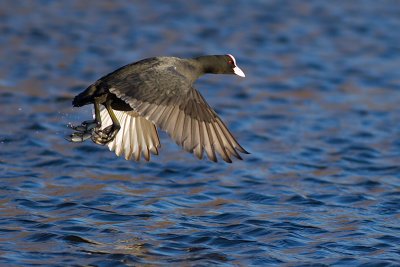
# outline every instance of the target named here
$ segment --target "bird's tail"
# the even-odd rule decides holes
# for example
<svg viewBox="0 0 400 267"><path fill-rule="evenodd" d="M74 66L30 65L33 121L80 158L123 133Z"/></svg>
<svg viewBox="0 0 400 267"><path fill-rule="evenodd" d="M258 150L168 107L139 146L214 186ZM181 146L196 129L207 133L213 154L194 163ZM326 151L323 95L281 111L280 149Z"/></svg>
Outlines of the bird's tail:
<svg viewBox="0 0 400 267"><path fill-rule="evenodd" d="M95 90L96 92L96 87L94 86L89 86L86 90L79 94L74 98L72 103L74 107L80 107L93 102L93 97Z"/></svg>

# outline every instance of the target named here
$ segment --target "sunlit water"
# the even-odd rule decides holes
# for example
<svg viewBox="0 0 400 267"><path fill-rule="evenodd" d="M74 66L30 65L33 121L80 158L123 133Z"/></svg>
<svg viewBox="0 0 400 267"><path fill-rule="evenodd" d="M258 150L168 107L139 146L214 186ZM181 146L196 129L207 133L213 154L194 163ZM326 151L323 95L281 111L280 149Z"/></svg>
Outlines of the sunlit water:
<svg viewBox="0 0 400 267"><path fill-rule="evenodd" d="M400 77L400 7L396 1L277 1L180 1L172 4L167 1L146 1L134 4L128 1L4 1L0 10L0 264L6 266L126 266L146 265L221 266L281 265L294 266L314 264L334 266L388 266L400 263ZM180 149L165 135L161 135L162 150L150 163L125 161L103 147L91 143L71 144L62 138L69 133L65 125L91 119L90 107L75 109L71 107L72 97L98 78L120 66L146 57L160 55L190 56L233 53L247 78L218 75L203 77L196 86L222 117L242 145L253 154L231 164L200 161Z"/></svg>

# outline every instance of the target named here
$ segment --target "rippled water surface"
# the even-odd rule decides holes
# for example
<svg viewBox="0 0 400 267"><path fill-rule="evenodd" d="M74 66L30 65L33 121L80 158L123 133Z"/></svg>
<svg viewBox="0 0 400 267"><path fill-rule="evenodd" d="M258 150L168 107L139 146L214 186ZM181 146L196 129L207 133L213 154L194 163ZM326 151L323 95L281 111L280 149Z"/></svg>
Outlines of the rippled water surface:
<svg viewBox="0 0 400 267"><path fill-rule="evenodd" d="M3 1L0 11L0 266L151 266L166 265L189 266L305 266L313 264L324 266L393 266L400 263L400 42L400 6L398 1L270 1L58 1ZM103 147L90 143L72 144L62 139L69 132L65 125L90 119L90 108L71 108L71 99L99 77L123 65L146 57L160 55L189 56L232 53L247 76L243 79L227 75L208 75L198 81L197 86L227 124L239 141L251 154L231 164L200 161L177 147L165 134L161 135L161 155L153 158L150 163L125 161Z"/></svg>

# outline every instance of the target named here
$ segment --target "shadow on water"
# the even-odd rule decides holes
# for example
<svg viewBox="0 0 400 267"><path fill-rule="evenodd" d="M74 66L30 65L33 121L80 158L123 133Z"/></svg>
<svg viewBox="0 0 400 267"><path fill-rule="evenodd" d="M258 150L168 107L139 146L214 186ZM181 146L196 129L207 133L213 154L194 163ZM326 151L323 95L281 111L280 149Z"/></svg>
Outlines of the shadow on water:
<svg viewBox="0 0 400 267"><path fill-rule="evenodd" d="M297 2L293 1L238 1L233 4L198 1L169 3L153 1L140 3L99 1L94 5L81 1L13 1L4 5L0 11L0 125L0 211L0 263L9 266L49 265L54 266L212 265L219 266L277 265L304 266L315 264L334 266L365 265L386 266L398 264L399 254L400 168L398 68L400 57L398 29L400 25L399 8L395 1L343 1L334 4L320 1ZM161 154L148 163L129 162L92 143L71 144L62 139L68 132L66 125L89 119L90 107L71 109L71 98L97 78L129 62L155 55L189 55L234 53L247 79L221 75L204 77L196 85L243 145L251 154L231 165L197 160L191 155L181 151L165 134L161 134Z"/></svg>

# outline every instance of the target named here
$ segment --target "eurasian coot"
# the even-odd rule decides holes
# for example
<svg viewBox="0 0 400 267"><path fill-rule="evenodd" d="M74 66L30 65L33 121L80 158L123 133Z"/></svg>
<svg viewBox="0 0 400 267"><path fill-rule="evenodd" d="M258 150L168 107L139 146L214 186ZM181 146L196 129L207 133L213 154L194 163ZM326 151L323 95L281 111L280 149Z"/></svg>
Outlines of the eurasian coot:
<svg viewBox="0 0 400 267"><path fill-rule="evenodd" d="M230 54L224 55L203 56L191 59L185 59L174 57L155 57L142 60L122 67L98 80L73 99L73 106L78 107L88 104L94 104L94 120L84 121L80 126L70 126L76 131L66 139L72 142L82 142L90 138L97 144L106 145L119 156L125 153L125 158L139 160L142 155L148 162L151 153L157 155L160 143L157 131L157 126L165 131L181 146L187 151L193 153L201 160L204 150L210 160L217 162L216 151L227 162L231 162L231 156L242 159L238 152L248 153L236 140L216 113L207 103L200 93L193 86L194 82L205 73L224 74L235 74L245 78L243 71L237 66L235 58Z"/></svg>

